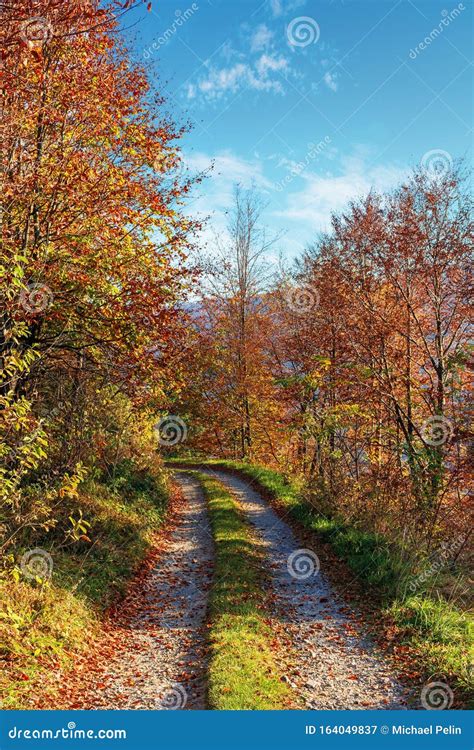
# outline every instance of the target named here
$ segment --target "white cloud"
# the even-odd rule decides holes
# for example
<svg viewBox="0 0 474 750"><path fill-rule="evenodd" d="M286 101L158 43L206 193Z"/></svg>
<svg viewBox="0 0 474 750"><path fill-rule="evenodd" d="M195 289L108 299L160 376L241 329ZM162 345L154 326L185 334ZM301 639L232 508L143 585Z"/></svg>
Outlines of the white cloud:
<svg viewBox="0 0 474 750"><path fill-rule="evenodd" d="M329 72L326 72L323 79L329 89L335 92L338 90L337 75L337 73L332 73L328 71Z"/></svg>
<svg viewBox="0 0 474 750"><path fill-rule="evenodd" d="M275 18L282 16L283 14L300 8L306 4L306 0L270 0L270 8L272 13Z"/></svg>
<svg viewBox="0 0 474 750"><path fill-rule="evenodd" d="M192 154L187 158L186 162L191 172L200 173L214 165L209 179L205 179L199 189L197 198L190 207L190 213L202 220L209 217L209 222L204 228L200 237L200 244L212 246L216 234L225 234L227 221L227 213L233 204L233 196L234 188L237 183L241 184L243 188L248 189L254 184L258 191L263 194L269 194L273 187L272 182L264 176L262 161L257 159L251 160L238 157L230 151L222 151L213 156L202 152Z"/></svg>
<svg viewBox="0 0 474 750"><path fill-rule="evenodd" d="M270 0L270 13L265 22L253 25L248 21L241 24L238 30L238 47L228 41L221 46L217 57L205 62L205 70L184 88L183 93L189 99L200 99L203 103L216 101L236 94L244 89L277 94L286 94L285 78L302 78L304 75L299 65L293 67L291 54L288 50L288 41L281 22L274 19L280 16L291 19L291 15L306 4L306 0ZM332 88L335 84L335 75L327 82ZM294 49L290 48L294 55Z"/></svg>
<svg viewBox="0 0 474 750"><path fill-rule="evenodd" d="M211 188L219 198L218 203L229 204L228 198L231 196L233 185L239 181L244 187L249 187L253 181L261 189L271 189L272 183L263 175L263 163L259 160L249 160L238 157L229 150L223 150L212 156L202 152L191 154L186 160L191 171L201 172L208 169L210 165L214 165L211 179L212 185L204 182L204 188L209 196L207 188Z"/></svg>
<svg viewBox="0 0 474 750"><path fill-rule="evenodd" d="M286 58L269 54L262 54L253 64L240 62L228 67L220 68L211 66L206 77L202 78L196 83L188 85L187 92L188 99L194 99L199 92L208 100L220 99L227 94L236 94L240 89L249 88L258 91L282 94L284 91L280 80L273 75L279 71L287 71L289 66Z"/></svg>
<svg viewBox="0 0 474 750"><path fill-rule="evenodd" d="M193 99L198 91L210 98L217 98L228 92L233 93L238 89L242 77L247 71L248 66L242 63L238 63L231 67L218 69L214 67L210 69L208 77L202 79L196 84L190 84L188 88L188 97Z"/></svg>
<svg viewBox="0 0 474 750"><path fill-rule="evenodd" d="M288 70L288 62L286 58L263 54L256 63L256 69L261 77L266 77L270 71Z"/></svg>
<svg viewBox="0 0 474 750"><path fill-rule="evenodd" d="M265 24L260 24L262 25L258 26L251 38L250 49L251 47L251 52L259 52L268 48L273 38L274 34Z"/></svg>
<svg viewBox="0 0 474 750"><path fill-rule="evenodd" d="M220 151L214 156L201 152L187 155L186 162L191 172L204 172L214 162L214 167L209 177L200 186L190 207L190 213L201 220L210 217L200 236L200 244L211 250L215 242L215 234L225 236L229 210L233 204L234 184L239 183L245 188L249 188L253 183L268 205L262 222L276 232L282 230L284 236L279 246L288 257L299 254L308 242L314 240L317 233L329 229L331 214L345 209L350 201L365 196L373 189L383 192L392 189L405 179L410 169L395 165L371 166L370 161L374 156L373 150L360 146L350 155L339 159L339 172L319 174L307 167L298 176L283 192L275 192L275 181L267 176L270 163L259 158L242 158L229 150ZM287 167L291 168L292 162L288 161Z"/></svg>
<svg viewBox="0 0 474 750"><path fill-rule="evenodd" d="M363 156L356 154L344 160L342 166L343 172L338 175L317 175L307 170L300 175L305 182L303 189L288 194L286 206L283 210L275 211L273 215L294 222L298 222L305 227L318 231L324 231L330 228L330 220L332 212L338 212L345 208L350 201L368 194L370 190L383 191L390 190L402 181L408 173L408 169L395 166L368 166Z"/></svg>
<svg viewBox="0 0 474 750"><path fill-rule="evenodd" d="M270 0L270 6L274 17L278 17L281 16L283 11L282 4L281 0Z"/></svg>

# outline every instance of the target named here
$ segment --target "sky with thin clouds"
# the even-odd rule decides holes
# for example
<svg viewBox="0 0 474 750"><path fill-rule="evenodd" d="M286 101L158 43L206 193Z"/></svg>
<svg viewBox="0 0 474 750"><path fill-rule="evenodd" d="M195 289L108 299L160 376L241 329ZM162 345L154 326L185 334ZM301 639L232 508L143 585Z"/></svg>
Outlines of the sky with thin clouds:
<svg viewBox="0 0 474 750"><path fill-rule="evenodd" d="M196 1L154 0L150 13L143 7L127 16L125 32L136 60L145 66L166 98L176 120L193 124L182 145L187 169L197 172L214 165L210 176L195 193L189 210L199 215L211 215L210 224L219 231L224 225L235 181L247 186L254 182L267 203L264 220L271 229L284 232L277 248L291 258L329 226L330 214L372 189L387 190L398 184L413 166L422 162L436 165L472 155L472 1L434 0L201 0Z"/></svg>

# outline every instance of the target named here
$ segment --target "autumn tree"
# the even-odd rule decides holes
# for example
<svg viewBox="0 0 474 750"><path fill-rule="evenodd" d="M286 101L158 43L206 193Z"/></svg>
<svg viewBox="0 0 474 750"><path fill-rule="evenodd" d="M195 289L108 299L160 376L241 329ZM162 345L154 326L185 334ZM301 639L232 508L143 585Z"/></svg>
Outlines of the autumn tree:
<svg viewBox="0 0 474 750"><path fill-rule="evenodd" d="M275 448L272 434L277 421L272 397L273 387L271 372L267 365L265 342L268 336L269 310L266 297L271 276L265 256L277 238L269 237L261 220L263 204L254 188L246 190L236 185L226 236L217 238L211 254L204 261L205 277L203 296L196 317L203 357L195 372L200 372L201 394L204 401L199 423L209 425L204 431L202 442L208 441L218 452L240 458L273 453Z"/></svg>
<svg viewBox="0 0 474 750"><path fill-rule="evenodd" d="M234 239L218 262L223 294L208 293L201 304L191 401L201 405L197 423L208 427L199 448L205 452L238 457L256 456L304 479L307 494L318 510L394 538L416 554L450 533L460 540L458 551L466 546L470 525L468 485L469 310L470 290L469 258L472 245L471 206L462 172L457 169L439 178L416 170L400 188L387 195L370 194L333 217L332 230L310 245L292 272L286 269L266 287L247 283L247 223L236 213Z"/></svg>
<svg viewBox="0 0 474 750"><path fill-rule="evenodd" d="M296 357L299 389L305 388L308 399L303 411L311 413L314 456L307 468L311 474L316 465L331 501L342 509L350 497L351 512L357 509L357 497L366 520L386 525L398 518L411 534L429 539L449 520L466 528L466 412L468 344L469 256L472 233L469 202L460 175L454 171L440 181L417 171L407 183L390 196L371 196L352 205L333 221L334 231L308 253L296 281L318 300L317 309L300 312L276 336L283 349L278 358L288 366ZM386 513L377 522L381 500ZM295 379L285 382L295 389Z"/></svg>
<svg viewBox="0 0 474 750"><path fill-rule="evenodd" d="M118 32L121 9L131 6L130 2L99 9L94 2L35 1L2 3L2 160L0 282L1 451L4 506L22 519L36 514L22 508L21 487L32 473L42 483L75 471L76 465L103 457L105 468L116 453L105 450L110 440L116 445L126 411L139 409L150 414L164 408L172 383L166 369L170 340L183 334L180 307L188 283L184 263L194 225L182 212L181 203L191 181L179 176L180 154L176 144L185 129L176 127L164 108L163 99L151 90L143 70L131 64ZM114 406L127 400L113 419Z"/></svg>

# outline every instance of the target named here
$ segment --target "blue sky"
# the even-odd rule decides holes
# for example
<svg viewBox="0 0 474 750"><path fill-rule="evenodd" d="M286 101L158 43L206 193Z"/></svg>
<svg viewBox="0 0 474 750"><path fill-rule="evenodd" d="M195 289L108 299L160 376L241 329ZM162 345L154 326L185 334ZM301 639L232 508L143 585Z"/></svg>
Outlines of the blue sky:
<svg viewBox="0 0 474 750"><path fill-rule="evenodd" d="M199 187L190 210L200 215L211 214L211 226L221 231L236 180L247 186L253 179L268 204L264 216L268 227L284 233L276 248L291 257L327 227L330 213L371 189L391 189L416 163L443 163L472 153L472 1L434 0L238 0L154 1L151 13L142 8L126 16L127 34L137 60L144 64L160 90L164 87L170 108L177 121L190 120L194 127L182 145L187 167L195 172L215 163L212 177ZM211 227L203 233L203 241L210 239Z"/></svg>

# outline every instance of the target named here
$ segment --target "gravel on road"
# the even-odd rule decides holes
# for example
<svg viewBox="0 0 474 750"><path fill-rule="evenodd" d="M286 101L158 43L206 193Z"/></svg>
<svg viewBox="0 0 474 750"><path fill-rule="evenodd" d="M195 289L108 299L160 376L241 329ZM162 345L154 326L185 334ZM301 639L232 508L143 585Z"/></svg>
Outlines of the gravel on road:
<svg viewBox="0 0 474 750"><path fill-rule="evenodd" d="M273 589L273 612L275 631L282 631L292 646L292 655L286 678L301 697L305 708L312 709L406 709L409 692L393 675L393 669L362 629L358 615L333 589L324 571L320 569L317 549L302 549L289 525L282 520L263 497L245 480L221 471L207 470L237 496L242 509L258 535L266 557Z"/></svg>

